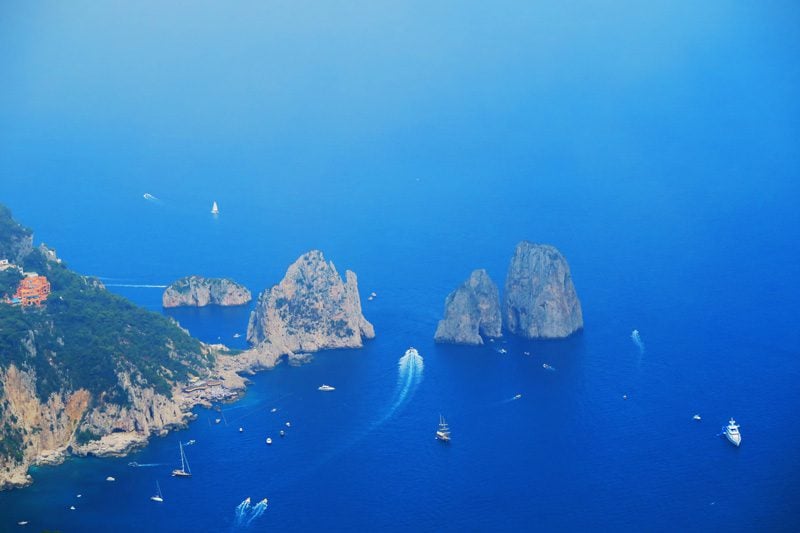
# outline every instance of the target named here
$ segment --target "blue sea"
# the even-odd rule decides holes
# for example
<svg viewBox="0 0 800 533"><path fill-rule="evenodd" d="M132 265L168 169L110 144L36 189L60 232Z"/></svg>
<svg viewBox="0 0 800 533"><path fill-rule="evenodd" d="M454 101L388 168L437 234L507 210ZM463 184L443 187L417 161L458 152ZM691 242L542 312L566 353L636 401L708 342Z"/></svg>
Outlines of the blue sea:
<svg viewBox="0 0 800 533"><path fill-rule="evenodd" d="M275 2L5 3L0 12L0 200L75 270L99 277L114 291L145 307L174 317L198 339L242 348L250 307L161 310L161 287L186 274L232 277L256 293L280 281L287 266L308 249L321 249L337 268L358 273L364 313L378 333L363 349L319 352L309 364L258 373L242 399L219 412L199 407L189 428L157 439L125 459L73 458L61 466L34 468L32 487L0 494L0 528L73 531L449 531L566 531L599 528L622 531L797 531L800 527L800 333L795 316L800 293L800 99L800 11L796 2L498 3ZM563 341L535 342L509 336L481 347L438 346L431 341L447 295L476 268L486 268L501 288L515 244L523 239L556 245L569 261L585 319L585 331ZM185 449L194 477L176 480L168 474L180 461L178 443L193 440ZM718 434L730 416L740 422L743 442L738 450ZM411 378L397 363L411 345L425 362ZM454 440L447 447L433 439L440 413L448 419ZM157 481L164 503L150 502ZM322 382L336 386L334 393L318 392ZM638 329L643 350L630 338Z"/></svg>

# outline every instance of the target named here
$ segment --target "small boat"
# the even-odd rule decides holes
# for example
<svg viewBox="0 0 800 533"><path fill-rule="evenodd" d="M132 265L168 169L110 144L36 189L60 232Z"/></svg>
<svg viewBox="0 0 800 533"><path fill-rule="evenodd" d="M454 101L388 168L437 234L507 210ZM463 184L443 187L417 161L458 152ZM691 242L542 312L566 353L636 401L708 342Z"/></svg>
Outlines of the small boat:
<svg viewBox="0 0 800 533"><path fill-rule="evenodd" d="M494 343L495 342L494 338L490 338L489 341L490 342Z"/></svg>
<svg viewBox="0 0 800 533"><path fill-rule="evenodd" d="M173 477L191 477L192 475L189 465L188 460L186 457L183 447L183 443L179 442L179 446L181 459L181 469L175 469L171 472Z"/></svg>
<svg viewBox="0 0 800 533"><path fill-rule="evenodd" d="M244 431L243 428L244 427L239 427L239 431L240 433Z"/></svg>
<svg viewBox="0 0 800 533"><path fill-rule="evenodd" d="M292 426L291 425L291 424L288 420L285 424L285 425L287 428Z"/></svg>
<svg viewBox="0 0 800 533"><path fill-rule="evenodd" d="M138 462L134 461L128 463L128 466L133 467L139 467L139 466Z"/></svg>
<svg viewBox="0 0 800 533"><path fill-rule="evenodd" d="M523 353L524 355L529 356L531 355L529 351L524 351Z"/></svg>
<svg viewBox="0 0 800 533"><path fill-rule="evenodd" d="M20 526L24 526L28 524L28 521L19 521L17 524Z"/></svg>
<svg viewBox="0 0 800 533"><path fill-rule="evenodd" d="M555 371L555 368L552 366L546 363L545 363L542 365L544 369L552 371Z"/></svg>
<svg viewBox="0 0 800 533"><path fill-rule="evenodd" d="M218 424L222 421L221 420L220 418L216 418L215 421L216 424Z"/></svg>
<svg viewBox="0 0 800 533"><path fill-rule="evenodd" d="M73 511L76 510L75 506L70 506L70 508L69 509Z"/></svg>
<svg viewBox="0 0 800 533"><path fill-rule="evenodd" d="M444 417L440 415L438 430L436 432L436 439L445 442L449 443L451 439L449 427Z"/></svg>
<svg viewBox="0 0 800 533"><path fill-rule="evenodd" d="M622 398L624 399L622 400L626 400L628 399L627 394L623 394Z"/></svg>
<svg viewBox="0 0 800 533"><path fill-rule="evenodd" d="M516 400L520 399L522 398L522 394L519 394L519 393L514 396L515 401Z"/></svg>
<svg viewBox="0 0 800 533"><path fill-rule="evenodd" d="M368 301L370 301L374 300L374 297L370 295L368 298Z"/></svg>
<svg viewBox="0 0 800 533"><path fill-rule="evenodd" d="M371 292L370 297L374 298L377 297L377 293L375 292Z"/></svg>
<svg viewBox="0 0 800 533"><path fill-rule="evenodd" d="M186 441L188 442L184 444L186 445L194 445L196 442L196 440L192 439L188 441Z"/></svg>
<svg viewBox="0 0 800 533"><path fill-rule="evenodd" d="M693 417L694 420L699 421L701 420L701 416L699 414L695 414Z"/></svg>
<svg viewBox="0 0 800 533"><path fill-rule="evenodd" d="M211 213L215 215L217 215L219 214L219 210L218 205L216 201L214 201L212 205Z"/></svg>
<svg viewBox="0 0 800 533"><path fill-rule="evenodd" d="M272 408L270 412L273 413L277 412L278 409L276 408Z"/></svg>
<svg viewBox="0 0 800 533"><path fill-rule="evenodd" d="M498 353L502 354L506 354L507 352L508 351L504 348L500 348L498 351Z"/></svg>
<svg viewBox="0 0 800 533"><path fill-rule="evenodd" d="M114 482L115 480L115 478L111 476L108 476L106 479L106 481L110 482Z"/></svg>
<svg viewBox="0 0 800 533"><path fill-rule="evenodd" d="M266 443L267 445L271 445L272 444L272 440L271 437L267 437L266 439Z"/></svg>
<svg viewBox="0 0 800 533"><path fill-rule="evenodd" d="M331 391L335 390L335 387L328 385L324 384L319 387L318 386L318 390L323 391Z"/></svg>
<svg viewBox="0 0 800 533"><path fill-rule="evenodd" d="M233 338L240 338L242 334L238 333L238 332L233 335Z"/></svg>
<svg viewBox="0 0 800 533"><path fill-rule="evenodd" d="M77 498L81 498L82 496L82 494L77 494L76 496Z"/></svg>
<svg viewBox="0 0 800 533"><path fill-rule="evenodd" d="M284 430L280 430L279 434L282 438L283 437L285 436L285 432Z"/></svg>
<svg viewBox="0 0 800 533"><path fill-rule="evenodd" d="M163 503L163 495L160 488L158 481L156 481L157 489L157 490L156 494L150 497L151 500L155 502Z"/></svg>
<svg viewBox="0 0 800 533"><path fill-rule="evenodd" d="M733 418L731 418L727 426L722 429L727 439L733 444L738 447L740 446L741 442L741 435L739 431L740 426L737 424Z"/></svg>

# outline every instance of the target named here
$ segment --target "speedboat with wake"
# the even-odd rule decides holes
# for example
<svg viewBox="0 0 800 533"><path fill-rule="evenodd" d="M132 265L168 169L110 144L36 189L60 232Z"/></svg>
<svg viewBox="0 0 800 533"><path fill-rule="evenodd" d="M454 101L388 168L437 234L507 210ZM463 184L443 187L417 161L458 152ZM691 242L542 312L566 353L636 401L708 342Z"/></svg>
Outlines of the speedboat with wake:
<svg viewBox="0 0 800 533"><path fill-rule="evenodd" d="M740 446L742 438L739 430L740 426L739 426L732 417L729 421L728 425L723 428L723 432L727 439L733 444L738 447Z"/></svg>

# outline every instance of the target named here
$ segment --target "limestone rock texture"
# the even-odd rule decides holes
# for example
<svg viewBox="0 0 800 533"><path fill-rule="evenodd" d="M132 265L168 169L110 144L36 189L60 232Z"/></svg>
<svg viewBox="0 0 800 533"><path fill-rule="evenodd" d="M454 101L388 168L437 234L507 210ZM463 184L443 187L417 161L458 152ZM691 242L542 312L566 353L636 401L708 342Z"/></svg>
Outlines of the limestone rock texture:
<svg viewBox="0 0 800 533"><path fill-rule="evenodd" d="M444 318L439 322L434 338L435 342L475 345L483 344L483 336L490 337L500 337L502 333L502 323L499 292L498 288L484 269L479 269L472 272L469 278L459 287L448 295L445 302Z"/></svg>
<svg viewBox="0 0 800 533"><path fill-rule="evenodd" d="M506 329L510 332L524 337L549 339L564 338L583 328L583 319L581 305L575 289L567 261L560 251L551 245L535 244L524 240L518 244L508 270L504 291L503 314Z"/></svg>
<svg viewBox="0 0 800 533"><path fill-rule="evenodd" d="M199 276L188 276L174 282L166 288L162 296L162 304L164 308L187 306L201 307L209 305L230 306L242 305L251 301L252 297L250 291L242 285L232 280L224 278L206 278Z"/></svg>
<svg viewBox="0 0 800 533"><path fill-rule="evenodd" d="M254 346L270 346L270 351L285 354L300 352L312 352L325 349L363 347L363 340L375 337L373 327L362 314L356 274L348 270L343 281L332 262L326 261L321 251L312 250L299 258L289 267L283 280L260 294L255 309L251 314L247 332L247 341Z"/></svg>

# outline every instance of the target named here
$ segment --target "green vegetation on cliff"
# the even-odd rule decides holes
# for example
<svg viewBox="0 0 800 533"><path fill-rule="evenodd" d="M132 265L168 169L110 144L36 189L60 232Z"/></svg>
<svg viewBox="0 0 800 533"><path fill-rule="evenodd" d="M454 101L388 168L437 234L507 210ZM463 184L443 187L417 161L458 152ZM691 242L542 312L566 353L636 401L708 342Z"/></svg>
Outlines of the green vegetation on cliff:
<svg viewBox="0 0 800 533"><path fill-rule="evenodd" d="M21 260L26 270L32 270L48 277L52 290L45 306L41 308L22 308L0 303L0 368L6 368L10 363L35 371L37 394L43 402L53 392L87 389L95 400L125 405L128 401L127 395L118 382L118 373L127 372L135 385L152 387L159 393L169 395L172 382L185 380L192 374L198 374L213 363L210 355L204 354L199 343L167 317L137 307L127 300L106 290L97 280L82 276L68 269L65 264L48 261L39 250L31 249ZM16 257L21 242L30 242L30 232L14 222L8 209L0 205L0 251Z"/></svg>

